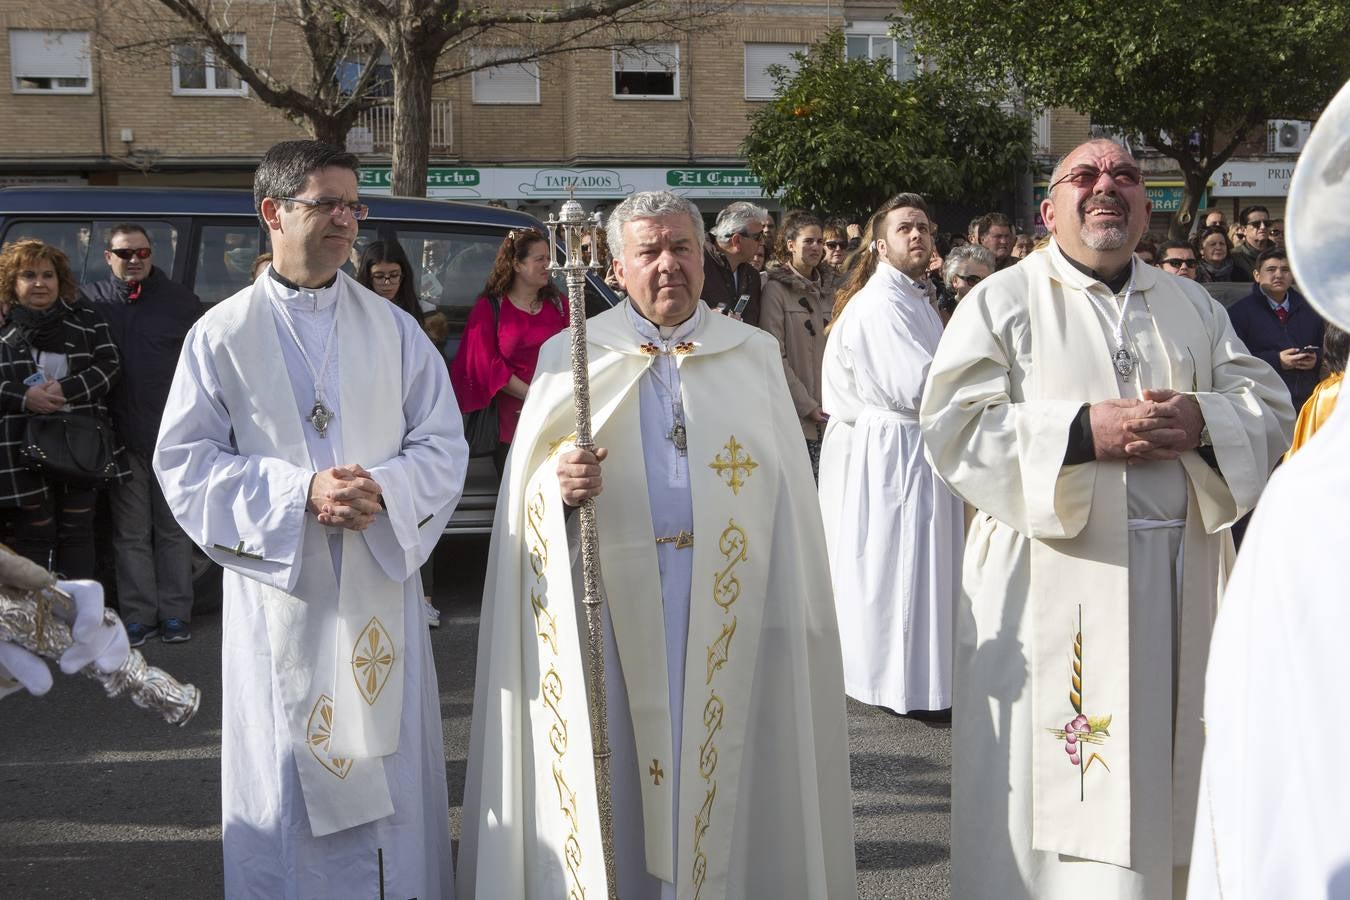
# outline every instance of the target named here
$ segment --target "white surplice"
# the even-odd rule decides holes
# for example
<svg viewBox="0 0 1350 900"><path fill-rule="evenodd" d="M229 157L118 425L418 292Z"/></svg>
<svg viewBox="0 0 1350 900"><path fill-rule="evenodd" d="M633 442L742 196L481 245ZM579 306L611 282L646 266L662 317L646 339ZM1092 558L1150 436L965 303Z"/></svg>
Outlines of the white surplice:
<svg viewBox="0 0 1350 900"><path fill-rule="evenodd" d="M1340 404L1315 436L1275 473L1247 532L1215 626L1207 676L1204 715L1207 735L1187 900L1263 900L1268 897L1350 899L1350 779L1346 773L1345 749L1350 743L1350 719L1344 715L1341 696L1350 679L1350 653L1345 652L1350 616L1346 601L1346 553L1350 545L1350 404Z"/></svg>
<svg viewBox="0 0 1350 900"><path fill-rule="evenodd" d="M1270 367L1245 352L1223 310L1198 284L1138 265L1124 332L1140 367L1125 381L1113 369L1114 331L1124 298L1072 266L1054 243L980 284L957 308L933 362L920 414L927 450L939 474L978 511L967 538L956 638L953 738L953 898L1167 900L1185 874L1203 738L1199 707L1209 634L1232 553L1227 526L1256 502L1269 471L1287 444L1294 416L1286 390ZM1085 404L1114 397L1137 397L1145 387L1194 392L1213 441L1217 471L1192 451L1176 462L1063 464L1071 424ZM1063 730L1079 713L1092 723L1091 740L1078 739L1074 758Z"/></svg>
<svg viewBox="0 0 1350 900"><path fill-rule="evenodd" d="M963 507L932 470L924 454L917 414L930 364L944 329L923 288L882 259L870 281L853 297L831 329L824 356L822 406L830 416L821 451L819 488L841 637L847 695L901 713L951 707L952 619L959 585L963 530Z"/></svg>
<svg viewBox="0 0 1350 900"><path fill-rule="evenodd" d="M228 897L366 898L383 893L399 897L452 897L447 796L438 689L421 607L419 567L429 556L461 492L467 459L461 420L443 361L413 319L341 273L328 289L291 290L264 273L255 284L214 308L188 335L164 415L154 466L170 506L188 535L224 568L222 786L225 892ZM382 691L398 678L400 706L388 731L396 743L387 754L348 759L325 754L334 719L342 720L342 692L357 670L357 650L324 651L342 631L336 588L353 552L372 557L378 568L363 575L373 592L393 584L400 607L382 617L392 623L379 637L396 652ZM308 487L316 470L358 462L381 484L387 510L362 534L322 526L306 510ZM373 420L395 422L393 433L378 436L393 451L383 458L363 458L345 444L369 446L370 412L348 407L366 384L389 382L399 394ZM308 738L297 740L285 698L300 677L333 688L326 709L316 706ZM300 438L304 464L240 451L239 442L249 423ZM333 358L324 372L324 404L336 415L323 438L307 420L316 398L310 365L319 368L331 335ZM304 779L305 765L349 793L334 799ZM377 325L369 333L333 327L335 318ZM249 335L260 347L238 347L239 334ZM314 655L325 651L337 658L315 664Z"/></svg>
<svg viewBox="0 0 1350 900"><path fill-rule="evenodd" d="M625 899L856 898L840 651L809 464L785 381L776 340L704 309L675 332L663 335L624 306L588 321L591 399L596 443L609 450L596 511L608 624L606 663L618 892ZM461 897L499 900L606 895L587 708L584 618L573 570L576 514L565 527L555 457L574 438L568 334L545 343L508 463L488 565L458 876ZM671 440L677 395L687 430L687 456L680 455ZM654 541L692 531L692 547Z"/></svg>

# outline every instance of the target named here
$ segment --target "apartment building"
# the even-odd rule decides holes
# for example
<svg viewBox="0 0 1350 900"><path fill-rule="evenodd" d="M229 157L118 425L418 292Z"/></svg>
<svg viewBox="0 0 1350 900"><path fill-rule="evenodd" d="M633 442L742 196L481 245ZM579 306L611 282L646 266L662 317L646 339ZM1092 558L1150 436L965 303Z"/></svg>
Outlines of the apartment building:
<svg viewBox="0 0 1350 900"><path fill-rule="evenodd" d="M886 35L893 3L780 0L770 3L735 3L729 12L670 41L647 43L634 50L587 50L485 69L437 86L432 107L428 196L483 202L496 201L543 214L566 196L570 186L585 203L606 206L634 189L671 188L692 197L708 212L740 197L774 206L738 152L751 114L774 95L768 66L795 65L791 57L834 27L845 29L848 55L887 59L897 79L915 71L914 55ZM105 0L57 0L52 6L0 0L0 70L9 75L0 98L0 183L59 183L235 187L248 185L258 155L275 141L304 136L303 129L257 99L210 51L185 44L147 48L141 53L112 49L163 25L167 12L145 1L108 5ZM309 78L299 32L278 19L271 3L239 4L232 42L241 55L283 77ZM363 114L347 141L363 160L362 189L370 194L388 191L393 112L390 99ZM1091 133L1089 118L1063 109L1042 113L1035 122L1036 154L1041 168ZM509 44L470 48L476 62L512 53ZM1155 204L1165 208L1168 185L1161 173ZM351 66L337 77L353 77Z"/></svg>

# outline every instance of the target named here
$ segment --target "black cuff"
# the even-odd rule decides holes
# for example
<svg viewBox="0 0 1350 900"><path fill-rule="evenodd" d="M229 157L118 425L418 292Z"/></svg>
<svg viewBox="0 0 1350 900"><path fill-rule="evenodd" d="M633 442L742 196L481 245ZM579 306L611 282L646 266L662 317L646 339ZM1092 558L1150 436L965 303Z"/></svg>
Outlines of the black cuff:
<svg viewBox="0 0 1350 900"><path fill-rule="evenodd" d="M1220 471L1216 455L1212 446L1205 446L1203 447L1198 447L1196 451L1201 458L1210 467L1216 471Z"/></svg>
<svg viewBox="0 0 1350 900"><path fill-rule="evenodd" d="M1075 465L1093 461L1096 457L1092 432L1089 405L1084 405L1070 425L1067 443L1063 461L1063 465Z"/></svg>

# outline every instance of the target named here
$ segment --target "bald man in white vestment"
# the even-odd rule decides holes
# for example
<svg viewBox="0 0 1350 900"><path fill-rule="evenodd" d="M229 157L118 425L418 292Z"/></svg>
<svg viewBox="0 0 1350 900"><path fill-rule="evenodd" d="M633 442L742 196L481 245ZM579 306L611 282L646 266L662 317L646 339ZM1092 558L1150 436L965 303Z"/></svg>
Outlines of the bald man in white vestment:
<svg viewBox="0 0 1350 900"><path fill-rule="evenodd" d="M1054 238L1047 247L979 284L959 305L936 352L920 414L928 456L943 479L977 511L967 537L956 637L953 730L952 896L966 900L1079 900L1167 900L1184 894L1203 736L1200 715L1205 660L1218 596L1232 562L1231 523L1253 506L1291 434L1294 410L1277 375L1237 340L1223 308L1198 284L1135 262L1132 252L1151 214L1141 170L1125 150L1107 141L1078 146L1057 166L1042 214Z"/></svg>
<svg viewBox="0 0 1350 900"><path fill-rule="evenodd" d="M585 643L566 508L596 495L600 564L608 614L605 660L618 896L628 900L852 899L856 897L846 720L839 645L813 479L775 339L701 305L703 226L696 206L668 192L634 194L617 207L609 222L609 241L627 301L587 322L590 390L597 453L566 449L574 430L568 333L546 342L517 430L498 507L484 597L458 880L461 899L522 900L607 896L588 720Z"/></svg>
<svg viewBox="0 0 1350 900"><path fill-rule="evenodd" d="M429 557L462 489L468 451L444 362L412 318L341 272L367 208L357 198L356 157L316 141L290 141L269 149L255 176L255 203L272 239L273 261L253 284L210 310L188 334L165 412L153 464L167 500L184 531L224 568L222 782L225 895L230 898L448 898L452 896L448 803L438 689L422 607L419 567Z"/></svg>

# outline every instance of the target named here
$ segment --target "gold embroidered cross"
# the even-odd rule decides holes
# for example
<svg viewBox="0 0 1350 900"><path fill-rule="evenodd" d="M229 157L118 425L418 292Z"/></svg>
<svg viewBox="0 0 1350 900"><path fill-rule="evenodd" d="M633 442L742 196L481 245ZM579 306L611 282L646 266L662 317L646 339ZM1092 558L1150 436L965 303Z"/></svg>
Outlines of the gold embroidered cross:
<svg viewBox="0 0 1350 900"><path fill-rule="evenodd" d="M664 772L660 765L658 760L654 758L649 769L649 773L652 777L655 784L659 786L664 775Z"/></svg>
<svg viewBox="0 0 1350 900"><path fill-rule="evenodd" d="M723 449L709 466L723 478L736 496L748 475L759 465L750 456L745 447L732 435Z"/></svg>
<svg viewBox="0 0 1350 900"><path fill-rule="evenodd" d="M548 457L554 457L563 445L576 439L576 432L571 432L549 443L548 448Z"/></svg>

